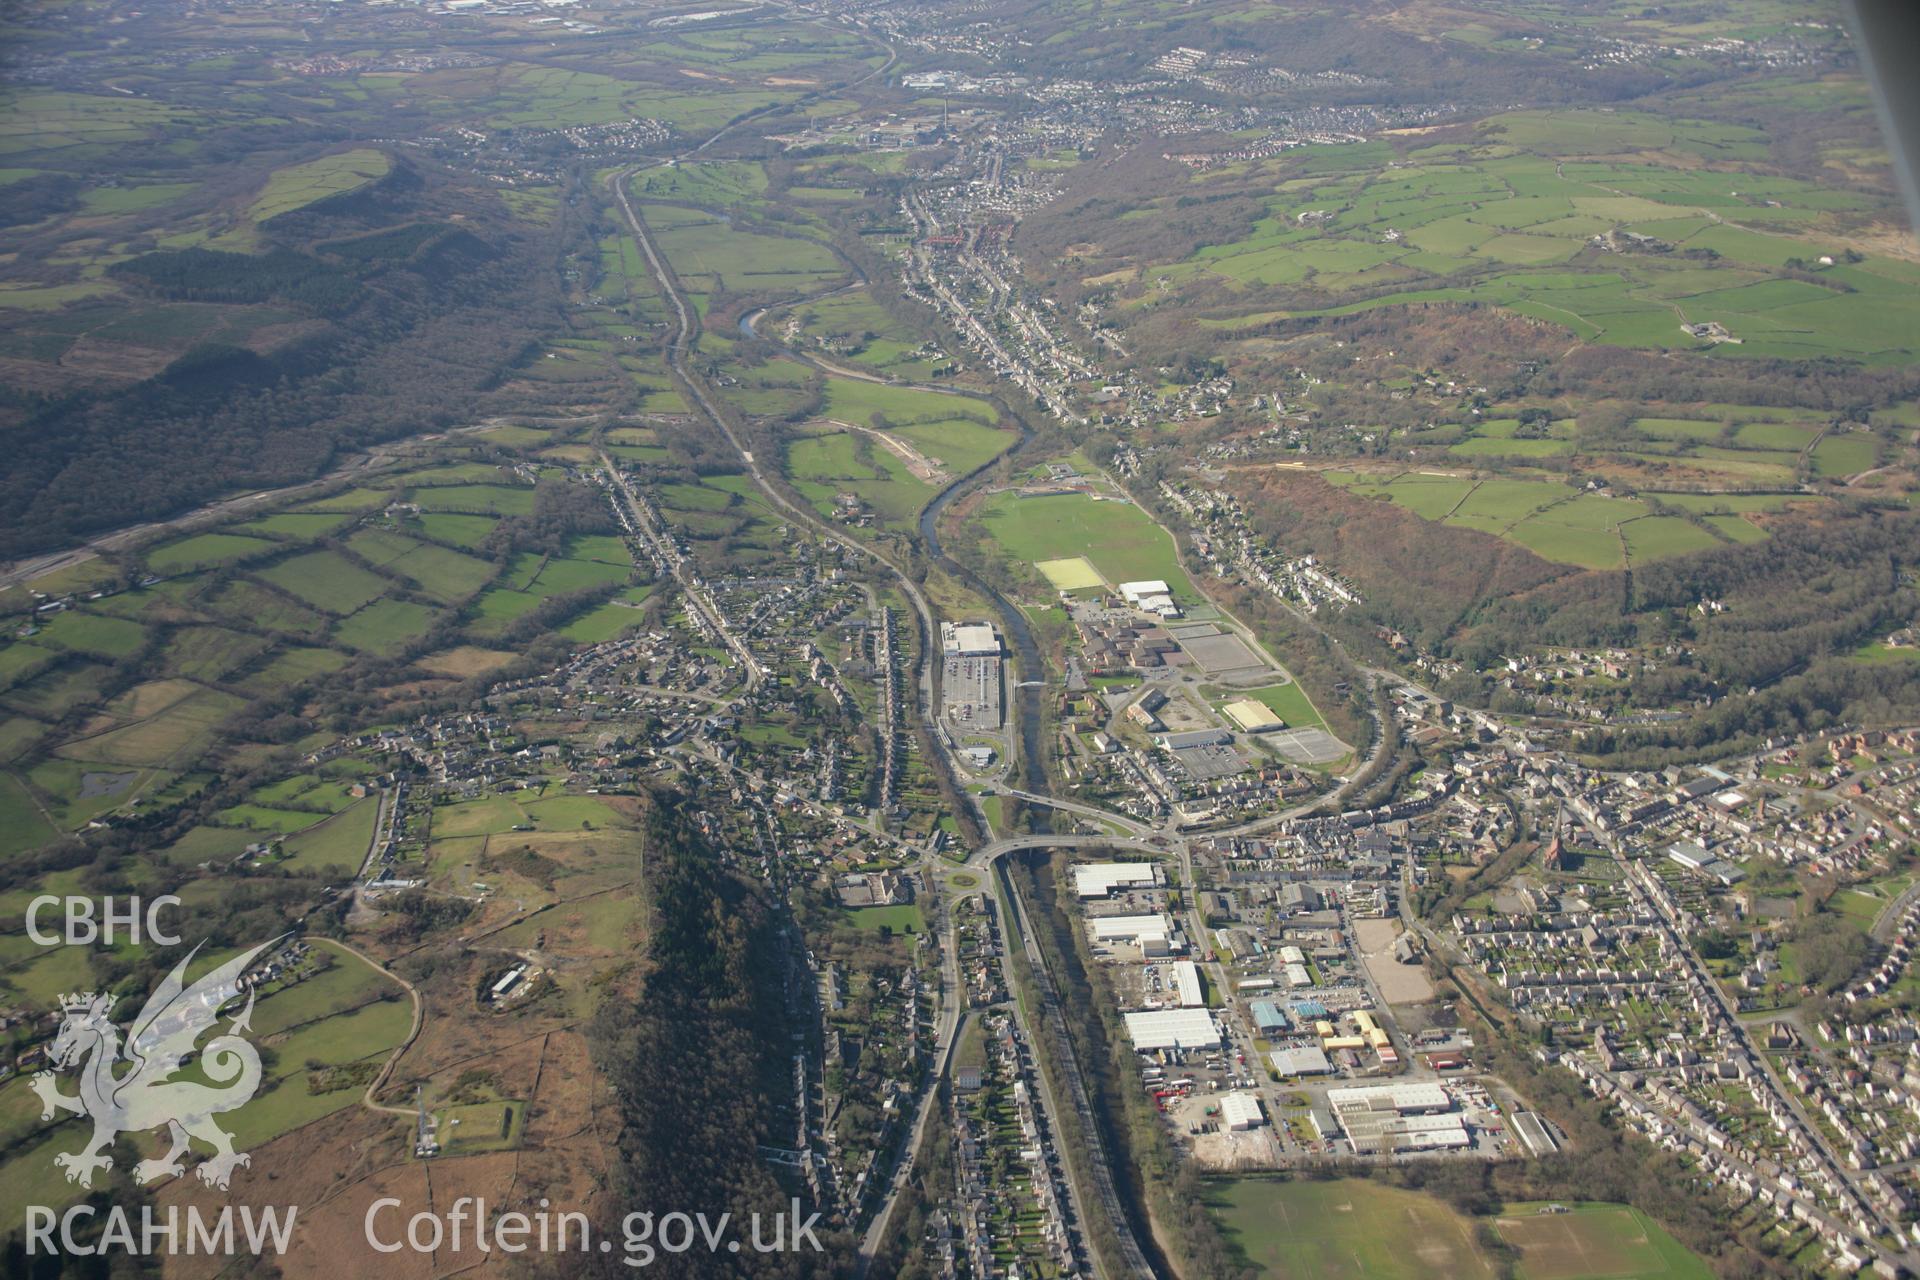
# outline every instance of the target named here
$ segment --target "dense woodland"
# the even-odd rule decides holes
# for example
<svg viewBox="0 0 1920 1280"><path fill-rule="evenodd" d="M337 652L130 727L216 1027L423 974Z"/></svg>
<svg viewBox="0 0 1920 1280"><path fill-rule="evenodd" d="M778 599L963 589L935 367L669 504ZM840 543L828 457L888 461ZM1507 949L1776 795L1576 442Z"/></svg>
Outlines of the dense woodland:
<svg viewBox="0 0 1920 1280"><path fill-rule="evenodd" d="M274 326L289 336L278 344L202 344L131 387L82 390L42 401L0 432L10 462L0 480L0 558L67 544L77 535L163 517L239 488L281 485L311 478L368 444L472 421L502 403L496 389L510 370L530 355L540 335L560 326L556 232L526 227L498 213L454 229L430 216L439 210L486 208L444 176L408 168L351 200L335 200L272 221L272 234L287 243L258 256L200 249L151 252L117 265L115 275L158 301L211 301L265 306L305 321Z"/></svg>
<svg viewBox="0 0 1920 1280"><path fill-rule="evenodd" d="M615 999L602 1003L589 1030L597 1064L618 1095L621 1123L615 1180L600 1230L619 1240L619 1220L627 1212L731 1214L744 1235L748 1215L758 1212L766 1223L789 1208L790 1195L774 1179L756 1144L780 1139L768 1127L790 1078L784 922L761 890L727 871L691 825L676 796L655 795L647 810L643 841L650 924L643 991L632 1008ZM661 1255L649 1273L675 1277L799 1277L831 1275L848 1242L818 1229L824 1252ZM631 1275L617 1256L596 1260L601 1275Z"/></svg>

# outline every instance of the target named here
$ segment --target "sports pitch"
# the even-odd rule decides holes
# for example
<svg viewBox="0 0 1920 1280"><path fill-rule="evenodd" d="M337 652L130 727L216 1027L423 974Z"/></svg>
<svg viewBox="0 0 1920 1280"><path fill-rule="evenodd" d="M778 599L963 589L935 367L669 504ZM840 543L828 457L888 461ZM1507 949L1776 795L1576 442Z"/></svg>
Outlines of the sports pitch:
<svg viewBox="0 0 1920 1280"><path fill-rule="evenodd" d="M1427 1277L1491 1277L1497 1270L1475 1237L1476 1219L1464 1217L1437 1197L1362 1180L1286 1181L1246 1179L1216 1185L1207 1201L1231 1242L1260 1274L1302 1280L1423 1280ZM1516 1280L1704 1280L1712 1274L1706 1264L1640 1211L1622 1204L1579 1204L1562 1213L1542 1213L1537 1204L1512 1204L1492 1222L1502 1239L1518 1251Z"/></svg>
<svg viewBox="0 0 1920 1280"><path fill-rule="evenodd" d="M1492 1280L1495 1271L1475 1241L1470 1222L1437 1198L1361 1180L1291 1181L1242 1180L1219 1185L1208 1199L1229 1240L1261 1275L1302 1280L1414 1280L1442 1276L1464 1280Z"/></svg>
<svg viewBox="0 0 1920 1280"><path fill-rule="evenodd" d="M1120 498L1072 493L1025 495L1003 492L990 499L977 516L981 528L1013 559L1035 564L1083 559L1103 581L1164 580L1171 586L1175 599L1190 606L1202 599L1180 565L1172 538L1139 506Z"/></svg>
<svg viewBox="0 0 1920 1280"><path fill-rule="evenodd" d="M1561 1213L1541 1213L1537 1206L1512 1206L1495 1221L1500 1236L1520 1252L1520 1274L1530 1280L1654 1280L1666 1277L1705 1280L1711 1273L1704 1263L1638 1210L1621 1204L1585 1204Z"/></svg>
<svg viewBox="0 0 1920 1280"><path fill-rule="evenodd" d="M1035 566L1057 590L1070 591L1103 587L1107 585L1103 577L1083 555L1065 558L1040 561Z"/></svg>

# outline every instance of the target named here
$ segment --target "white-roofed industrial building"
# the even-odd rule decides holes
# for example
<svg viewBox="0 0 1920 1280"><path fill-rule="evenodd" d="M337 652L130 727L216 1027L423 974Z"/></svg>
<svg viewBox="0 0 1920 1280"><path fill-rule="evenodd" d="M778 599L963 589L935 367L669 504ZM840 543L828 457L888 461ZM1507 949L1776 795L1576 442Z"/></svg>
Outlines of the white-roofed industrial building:
<svg viewBox="0 0 1920 1280"><path fill-rule="evenodd" d="M1141 580L1119 584L1119 589L1124 599L1136 608L1165 617L1176 618L1180 616L1180 611L1173 601L1169 584L1163 580Z"/></svg>
<svg viewBox="0 0 1920 1280"><path fill-rule="evenodd" d="M1263 703L1251 698L1243 698L1227 704L1224 708L1226 715L1238 725L1242 731L1250 733L1266 732L1285 728L1285 721Z"/></svg>
<svg viewBox="0 0 1920 1280"><path fill-rule="evenodd" d="M1142 1052L1171 1049L1216 1049L1222 1043L1222 1034L1212 1012L1204 1008L1181 1008L1128 1013L1124 1015L1128 1034L1136 1049Z"/></svg>
<svg viewBox="0 0 1920 1280"><path fill-rule="evenodd" d="M1206 1001L1199 971L1196 963L1190 960L1178 960L1172 964L1174 986L1180 1005L1187 1007L1205 1006Z"/></svg>
<svg viewBox="0 0 1920 1280"><path fill-rule="evenodd" d="M1073 868L1076 895L1083 899L1109 897L1115 890L1152 887L1158 880L1157 866L1152 863L1109 863L1078 863Z"/></svg>
<svg viewBox="0 0 1920 1280"><path fill-rule="evenodd" d="M1422 1082L1379 1086L1361 1086L1333 1089L1328 1092L1328 1102L1337 1110L1347 1107L1387 1108L1400 1113L1437 1113L1451 1110L1454 1104L1446 1089L1441 1084Z"/></svg>
<svg viewBox="0 0 1920 1280"><path fill-rule="evenodd" d="M1093 939L1098 942L1137 944L1147 955L1164 955L1170 950L1174 931L1173 921L1164 914L1133 915L1094 917L1089 922Z"/></svg>
<svg viewBox="0 0 1920 1280"><path fill-rule="evenodd" d="M1221 729L1201 729L1188 731L1164 733L1158 737L1158 745L1170 751L1179 751L1205 746L1226 746L1232 743L1231 734Z"/></svg>
<svg viewBox="0 0 1920 1280"><path fill-rule="evenodd" d="M958 624L942 623L943 652L949 655L962 656L987 656L998 655L1001 651L1000 642L991 625L983 623Z"/></svg>
<svg viewBox="0 0 1920 1280"><path fill-rule="evenodd" d="M1230 1131L1244 1131L1258 1127L1266 1121L1258 1095L1252 1093L1236 1092L1224 1095L1219 1102L1222 1120Z"/></svg>
<svg viewBox="0 0 1920 1280"><path fill-rule="evenodd" d="M1461 1115L1452 1112L1453 1102L1445 1089L1435 1083L1329 1089L1327 1097L1356 1154L1377 1154L1404 1151L1463 1149L1472 1144Z"/></svg>
<svg viewBox="0 0 1920 1280"><path fill-rule="evenodd" d="M1559 1149L1558 1144L1535 1113L1521 1111L1513 1114L1511 1118L1515 1133L1533 1156L1541 1157L1554 1153Z"/></svg>
<svg viewBox="0 0 1920 1280"><path fill-rule="evenodd" d="M1333 1068L1324 1051L1316 1046L1301 1046L1274 1050L1269 1054L1274 1070L1284 1077L1293 1077L1330 1074Z"/></svg>

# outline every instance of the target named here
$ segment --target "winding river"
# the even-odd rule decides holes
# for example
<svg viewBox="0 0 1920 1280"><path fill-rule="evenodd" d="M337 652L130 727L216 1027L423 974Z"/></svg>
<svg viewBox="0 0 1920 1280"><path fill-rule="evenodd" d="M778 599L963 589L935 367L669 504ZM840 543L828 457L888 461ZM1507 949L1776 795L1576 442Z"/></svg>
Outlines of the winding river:
<svg viewBox="0 0 1920 1280"><path fill-rule="evenodd" d="M992 604L1015 655L1016 672L1022 681L1044 680L1045 669L1029 622L1019 608L944 551L937 524L946 508L984 476L1000 457L1023 448L1034 435L1025 420L992 398L987 399L1018 427L1019 438L1008 450L955 480L936 495L920 513L919 532L930 559ZM1044 741L1043 686L1012 689L1011 707L1018 720L1021 745L1020 786L1035 795L1049 793ZM744 337L759 338L756 326L765 308L744 314L737 323ZM906 383L893 384L944 394L959 394L952 389ZM1034 810L1035 830L1050 830L1044 810ZM818 363L800 352L788 353L818 367Z"/></svg>
<svg viewBox="0 0 1920 1280"><path fill-rule="evenodd" d="M922 510L918 529L930 559L993 604L1014 652L1017 674L1022 682L1043 680L1045 671L1038 646L1023 611L946 553L940 542L938 524L943 511L994 464L990 463L947 486ZM1036 794L1049 794L1043 735L1043 686L1035 685L1012 689L1012 708L1019 721L1022 788ZM1033 433L1017 417L1021 434L1016 450L1025 444ZM1035 811L1036 828L1043 830L1044 813Z"/></svg>

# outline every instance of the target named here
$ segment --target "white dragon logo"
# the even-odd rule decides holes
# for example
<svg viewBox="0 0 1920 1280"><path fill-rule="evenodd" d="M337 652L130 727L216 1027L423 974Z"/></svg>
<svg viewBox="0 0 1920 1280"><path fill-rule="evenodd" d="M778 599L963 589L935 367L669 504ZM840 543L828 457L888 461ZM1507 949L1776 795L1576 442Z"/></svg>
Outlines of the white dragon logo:
<svg viewBox="0 0 1920 1280"><path fill-rule="evenodd" d="M63 1110L93 1119L93 1136L82 1150L54 1157L69 1181L90 1187L95 1171L113 1165L105 1151L119 1133L168 1128L172 1146L163 1157L139 1161L133 1172L139 1183L181 1174L191 1137L213 1147L216 1153L196 1170L204 1183L225 1190L234 1170L251 1159L233 1149L233 1139L212 1118L247 1104L263 1080L259 1052L238 1033L248 1030L255 997L250 990L245 1008L231 1021L228 1031L211 1039L199 1057L199 1070L212 1084L172 1079L195 1051L197 1039L216 1024L220 1010L240 995L241 975L270 942L243 953L186 987L184 973L200 948L197 944L151 995L129 1028L125 1049L109 1016L111 995L88 992L62 997L63 1021L48 1057L56 1068L75 1065L92 1055L79 1075L77 1097L59 1092L51 1069L35 1073L30 1084L43 1103L43 1122ZM116 1066L124 1059L132 1068L116 1075Z"/></svg>

